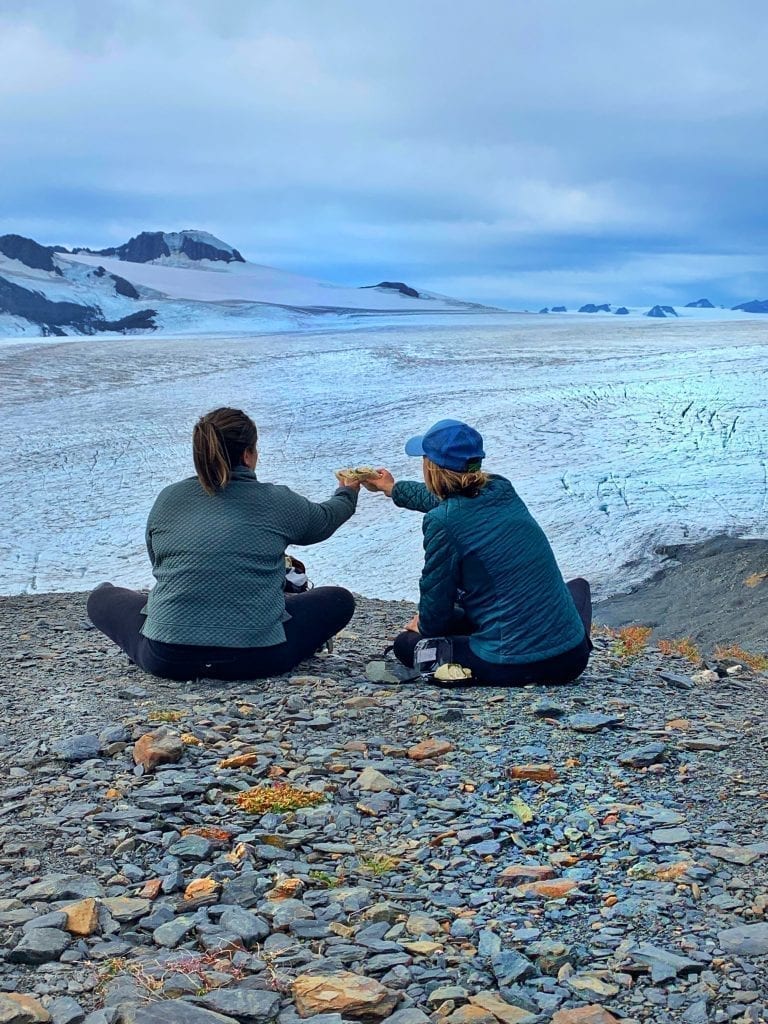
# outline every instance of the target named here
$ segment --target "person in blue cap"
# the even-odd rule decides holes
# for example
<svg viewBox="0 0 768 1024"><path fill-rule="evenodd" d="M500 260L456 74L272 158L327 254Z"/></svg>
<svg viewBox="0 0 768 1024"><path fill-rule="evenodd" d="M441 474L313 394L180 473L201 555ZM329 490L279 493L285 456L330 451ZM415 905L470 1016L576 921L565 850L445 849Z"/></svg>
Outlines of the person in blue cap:
<svg viewBox="0 0 768 1024"><path fill-rule="evenodd" d="M369 490L385 493L399 507L423 512L424 567L421 574L419 611L394 642L395 656L405 665L413 668L416 645L424 638L450 637L452 644L451 661L471 670L474 682L504 686L537 683L565 683L575 680L586 668L590 654L591 600L589 583L582 578L565 583L547 538L507 478L483 472L484 446L479 431L458 420L444 419L434 424L425 434L411 438L404 448L408 455L422 458L424 482L396 481L388 469L379 469L376 477L363 484Z"/></svg>

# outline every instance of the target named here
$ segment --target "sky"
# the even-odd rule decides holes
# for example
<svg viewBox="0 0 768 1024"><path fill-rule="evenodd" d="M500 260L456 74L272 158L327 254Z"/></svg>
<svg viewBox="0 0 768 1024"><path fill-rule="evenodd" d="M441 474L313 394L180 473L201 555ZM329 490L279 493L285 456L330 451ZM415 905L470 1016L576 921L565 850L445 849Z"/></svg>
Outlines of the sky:
<svg viewBox="0 0 768 1024"><path fill-rule="evenodd" d="M424 289L514 309L587 302L681 303L704 296L726 305L768 295L768 204L765 199L768 158L768 4L761 0L443 0L226 0L0 0L0 233L17 232L47 244L110 246L145 230L205 229L236 246L247 259L345 284L400 280Z"/></svg>

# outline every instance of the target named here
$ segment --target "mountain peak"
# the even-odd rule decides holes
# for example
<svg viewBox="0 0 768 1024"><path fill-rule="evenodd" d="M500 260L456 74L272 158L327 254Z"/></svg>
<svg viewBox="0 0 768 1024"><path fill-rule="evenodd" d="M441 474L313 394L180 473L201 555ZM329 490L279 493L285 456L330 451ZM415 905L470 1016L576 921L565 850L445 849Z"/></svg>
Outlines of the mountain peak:
<svg viewBox="0 0 768 1024"><path fill-rule="evenodd" d="M172 261L181 258L197 262L204 260L230 262L246 262L238 250L207 232L193 229L186 229L178 232L145 231L135 236L122 245L99 250L80 249L74 251L109 257L114 257L128 262L147 263L161 260Z"/></svg>

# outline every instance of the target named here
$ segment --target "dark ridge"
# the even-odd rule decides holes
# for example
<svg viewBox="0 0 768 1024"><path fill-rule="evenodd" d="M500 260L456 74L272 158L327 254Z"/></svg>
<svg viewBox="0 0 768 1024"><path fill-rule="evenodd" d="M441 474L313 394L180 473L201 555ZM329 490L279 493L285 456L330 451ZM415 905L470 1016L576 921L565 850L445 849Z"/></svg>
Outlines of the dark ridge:
<svg viewBox="0 0 768 1024"><path fill-rule="evenodd" d="M100 250L78 249L74 252L85 252L97 255L116 257L129 262L145 263L164 256L170 256L170 250L165 240L163 232L142 232L119 247L111 247Z"/></svg>
<svg viewBox="0 0 768 1024"><path fill-rule="evenodd" d="M112 274L110 276L114 283L116 293L123 296L133 299L139 299L139 293L132 283L120 276Z"/></svg>
<svg viewBox="0 0 768 1024"><path fill-rule="evenodd" d="M98 308L65 301L51 301L39 292L26 289L0 276L0 311L24 318L41 326L72 326L85 333L90 333L88 327L101 313Z"/></svg>
<svg viewBox="0 0 768 1024"><path fill-rule="evenodd" d="M72 327L77 333L90 334L106 331L114 332L138 329L155 329L156 310L142 310L116 321L105 321L99 307L64 301L51 301L39 292L24 288L0 276L0 312L23 318L41 327L43 334L62 335L62 327Z"/></svg>
<svg viewBox="0 0 768 1024"><path fill-rule="evenodd" d="M768 300L754 300L731 307L734 310L738 310L750 313L768 313Z"/></svg>
<svg viewBox="0 0 768 1024"><path fill-rule="evenodd" d="M142 232L122 245L99 250L83 248L73 251L118 258L129 262L146 263L172 254L164 232ZM206 259L214 261L233 262L246 262L236 249L231 252L194 239L182 233L181 252L194 261Z"/></svg>
<svg viewBox="0 0 768 1024"><path fill-rule="evenodd" d="M191 259L197 261L205 259L214 261L235 262L246 262L239 251L235 249L231 252L219 249L209 244L184 236L182 242L181 251Z"/></svg>
<svg viewBox="0 0 768 1024"><path fill-rule="evenodd" d="M549 314L550 310L546 307L543 308L539 310L539 314Z"/></svg>
<svg viewBox="0 0 768 1024"><path fill-rule="evenodd" d="M629 311L627 307L621 306L614 311L615 315L628 315Z"/></svg>
<svg viewBox="0 0 768 1024"><path fill-rule="evenodd" d="M551 311L555 313L563 313L567 312L567 308L564 306L553 306Z"/></svg>
<svg viewBox="0 0 768 1024"><path fill-rule="evenodd" d="M365 286L361 286L361 288L381 288L396 291L403 295L415 298L421 298L420 293L415 289L402 282L396 282L384 281L375 285Z"/></svg>
<svg viewBox="0 0 768 1024"><path fill-rule="evenodd" d="M154 318L157 314L157 310L145 309L128 315L116 321L96 321L94 325L95 330L102 332L119 332L123 333L130 330L157 330L157 325Z"/></svg>
<svg viewBox="0 0 768 1024"><path fill-rule="evenodd" d="M598 305L591 303L589 303L582 306L577 312L582 313L610 312L610 304L602 304Z"/></svg>
<svg viewBox="0 0 768 1024"><path fill-rule="evenodd" d="M656 305L644 314L645 315L652 318L665 318L668 316L673 316L677 317L678 315L674 308L670 306Z"/></svg>
<svg viewBox="0 0 768 1024"><path fill-rule="evenodd" d="M715 308L714 304L710 300L706 298L701 298L698 300L687 303L685 308L704 308L711 309Z"/></svg>
<svg viewBox="0 0 768 1024"><path fill-rule="evenodd" d="M9 258L17 260L29 268L45 270L61 275L61 271L55 264L53 260L53 251L59 251L60 246L56 248L43 246L31 239L14 234L0 235L0 251Z"/></svg>

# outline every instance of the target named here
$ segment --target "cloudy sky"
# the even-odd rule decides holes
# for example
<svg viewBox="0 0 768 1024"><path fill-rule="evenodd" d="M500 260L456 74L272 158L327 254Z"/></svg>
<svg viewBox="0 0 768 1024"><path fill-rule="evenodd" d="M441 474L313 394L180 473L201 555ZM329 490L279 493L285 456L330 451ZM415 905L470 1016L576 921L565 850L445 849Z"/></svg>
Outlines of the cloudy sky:
<svg viewBox="0 0 768 1024"><path fill-rule="evenodd" d="M763 0L391 0L80 0L0 0L0 231L24 233L46 243L110 246L144 229L204 228L237 246L248 259L350 284L398 278L423 288L519 308L586 301L682 302L705 295L723 304L768 295L766 172L768 168L768 4Z"/></svg>

